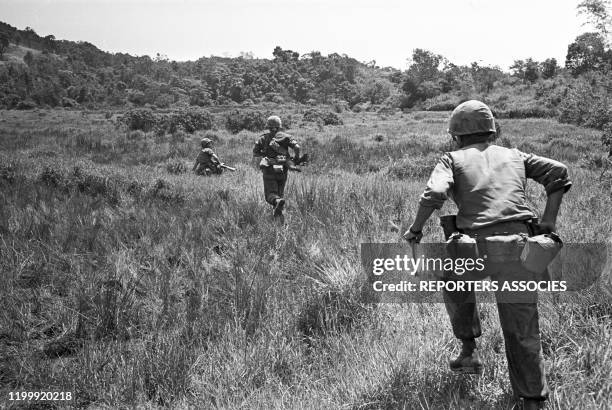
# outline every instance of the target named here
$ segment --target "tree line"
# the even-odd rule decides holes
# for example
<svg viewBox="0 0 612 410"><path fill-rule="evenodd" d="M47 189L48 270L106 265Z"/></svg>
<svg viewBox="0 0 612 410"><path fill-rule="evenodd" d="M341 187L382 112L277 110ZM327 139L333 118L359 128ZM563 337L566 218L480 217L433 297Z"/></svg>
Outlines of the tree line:
<svg viewBox="0 0 612 410"><path fill-rule="evenodd" d="M236 58L208 57L186 62L171 61L160 53L154 57L104 52L91 43L58 40L52 35L40 36L30 27L21 30L0 21L0 107L6 109L44 107L124 108L135 107L167 108L192 106L239 105L245 106L263 103L333 104L344 109L409 109L448 110L467 98L479 98L490 104L502 116L555 116L564 121L601 128L612 121L610 105L612 54L609 38L610 23L609 0L586 0L578 5L578 14L584 14L596 31L581 34L569 46L563 67L552 57L539 62L531 58L515 60L509 71L475 62L465 66L455 65L443 56L424 49L413 49L408 69L404 71L389 67L378 67L374 61L366 63L336 53L325 56L316 51L304 54L276 47L270 59L259 59L247 52Z"/></svg>

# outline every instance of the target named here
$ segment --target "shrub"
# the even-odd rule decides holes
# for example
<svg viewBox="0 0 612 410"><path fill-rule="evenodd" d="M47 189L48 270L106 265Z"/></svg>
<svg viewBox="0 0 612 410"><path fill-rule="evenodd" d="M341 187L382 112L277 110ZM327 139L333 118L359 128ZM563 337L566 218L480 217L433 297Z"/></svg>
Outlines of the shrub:
<svg viewBox="0 0 612 410"><path fill-rule="evenodd" d="M265 129L266 125L266 115L260 111L250 110L233 110L226 116L226 128L233 133L237 133L244 129L247 130L256 132Z"/></svg>
<svg viewBox="0 0 612 410"><path fill-rule="evenodd" d="M74 100L66 97L62 97L61 102L62 107L72 108L77 107L80 105Z"/></svg>
<svg viewBox="0 0 612 410"><path fill-rule="evenodd" d="M151 110L147 109L134 109L127 112L118 120L123 123L127 126L129 130L141 130L147 132L153 129L157 125L157 121L154 115Z"/></svg>
<svg viewBox="0 0 612 410"><path fill-rule="evenodd" d="M213 118L211 113L205 110L191 108L176 112L166 119L167 123L165 124L167 129L170 133L174 133L179 128L183 129L185 132L192 133L198 130L207 130L212 128L213 122Z"/></svg>
<svg viewBox="0 0 612 410"><path fill-rule="evenodd" d="M61 171L60 171L46 165L39 177L40 181L50 186L57 187L61 185L64 181L64 176Z"/></svg>
<svg viewBox="0 0 612 410"><path fill-rule="evenodd" d="M19 110L28 110L33 109L37 107L36 103L30 100L25 100L18 103L17 102L16 108Z"/></svg>
<svg viewBox="0 0 612 410"><path fill-rule="evenodd" d="M334 112L330 111L325 111L325 112L315 109L308 109L304 114L304 121L313 122L319 123L320 122L326 125L342 125L343 123L342 119Z"/></svg>

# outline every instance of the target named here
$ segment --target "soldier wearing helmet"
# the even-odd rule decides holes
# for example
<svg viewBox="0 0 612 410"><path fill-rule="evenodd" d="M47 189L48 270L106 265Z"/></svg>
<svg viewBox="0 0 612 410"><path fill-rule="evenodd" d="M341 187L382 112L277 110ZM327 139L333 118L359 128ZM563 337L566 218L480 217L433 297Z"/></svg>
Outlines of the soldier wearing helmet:
<svg viewBox="0 0 612 410"><path fill-rule="evenodd" d="M282 125L281 120L278 116L272 115L267 120L267 125L268 131L259 137L255 143L253 149L253 153L254 157L262 157L259 165L263 175L264 193L266 201L273 207L273 214L276 218L282 216L283 210L285 203L284 192L288 171L292 165L289 155L289 148L293 150L294 156L299 158L300 152L300 147L295 139L288 134L280 131Z"/></svg>
<svg viewBox="0 0 612 410"><path fill-rule="evenodd" d="M199 152L192 169L197 175L203 175L220 174L222 173L221 162L217 156L214 152L212 148L212 141L208 138L203 138L201 141L201 151Z"/></svg>
<svg viewBox="0 0 612 410"><path fill-rule="evenodd" d="M491 144L496 128L491 110L483 102L472 100L458 105L451 114L448 131L457 144L459 149L444 154L434 169L419 202L419 206L415 219L410 228L403 236L408 242L415 243L421 241L423 226L434 210L439 209L449 197L457 204L456 226L457 231L487 244L495 238L503 241L516 234L513 238L555 231L557 215L564 194L571 186L566 167L558 161ZM523 401L524 408L541 408L549 393L544 371L537 307L537 292L515 292L511 294L497 291L496 295L501 326L504 335L510 380L516 397ZM449 363L452 371L460 373L481 373L482 367L475 339L482 335L475 294L469 291L445 292L443 296L455 336L463 342L460 356ZM480 279L489 276L498 282L539 280L513 258L505 263L487 263ZM544 186L548 197L541 223L537 226L529 222L536 216L526 202L525 187L527 178L533 179ZM452 275L448 275L446 280L458 280Z"/></svg>

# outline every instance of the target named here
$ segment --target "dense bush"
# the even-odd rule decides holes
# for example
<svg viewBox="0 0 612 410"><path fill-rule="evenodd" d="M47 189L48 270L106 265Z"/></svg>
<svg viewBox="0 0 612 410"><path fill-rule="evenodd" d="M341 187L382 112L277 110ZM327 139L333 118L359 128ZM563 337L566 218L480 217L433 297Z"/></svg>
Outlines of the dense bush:
<svg viewBox="0 0 612 410"><path fill-rule="evenodd" d="M23 100L25 101L20 101L16 106L17 109L20 110L28 110L33 109L37 107L36 103L30 100Z"/></svg>
<svg viewBox="0 0 612 410"><path fill-rule="evenodd" d="M169 117L166 117L163 125L171 134L180 129L181 129L188 133L192 133L198 130L208 130L212 128L213 122L213 118L209 111L203 110L190 108L192 109L181 110L174 113Z"/></svg>
<svg viewBox="0 0 612 410"><path fill-rule="evenodd" d="M342 119L335 112L329 111L323 111L315 109L310 109L305 112L303 117L304 121L322 123L325 125L342 125L343 123Z"/></svg>
<svg viewBox="0 0 612 410"><path fill-rule="evenodd" d="M151 110L145 109L134 109L129 111L119 118L119 121L123 123L127 126L129 130L141 130L147 132L153 129L156 125L157 121L154 115Z"/></svg>
<svg viewBox="0 0 612 410"><path fill-rule="evenodd" d="M267 116L262 112L254 110L233 110L227 114L225 127L232 133L239 133L242 129L256 132L265 129Z"/></svg>

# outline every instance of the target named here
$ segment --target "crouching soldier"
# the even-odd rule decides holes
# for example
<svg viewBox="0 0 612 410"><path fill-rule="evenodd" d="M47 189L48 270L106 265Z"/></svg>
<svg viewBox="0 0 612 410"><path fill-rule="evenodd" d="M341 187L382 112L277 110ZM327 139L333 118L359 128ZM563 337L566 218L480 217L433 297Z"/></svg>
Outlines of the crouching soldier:
<svg viewBox="0 0 612 410"><path fill-rule="evenodd" d="M212 141L206 137L201 140L201 150L198 155L196 159L192 170L198 175L203 175L207 176L213 174L221 174L222 172L221 162L217 156L212 149Z"/></svg>
<svg viewBox="0 0 612 410"><path fill-rule="evenodd" d="M284 193L285 186L289 169L294 167L293 163L289 155L289 147L293 150L295 158L299 158L300 148L296 140L286 133L280 132L281 126L281 119L277 116L272 116L267 119L267 124L268 132L262 135L254 144L253 153L254 157L262 157L259 166L263 174L264 193L266 201L273 207L273 215L276 217L282 216L283 209L285 204Z"/></svg>
<svg viewBox="0 0 612 410"><path fill-rule="evenodd" d="M534 228L543 233L555 231L557 216L563 195L571 186L566 166L554 160L491 144L491 139L496 130L494 118L489 108L481 102L472 100L459 105L451 115L448 131L459 147L454 151L445 153L434 169L420 201L415 220L403 237L410 242L419 242L426 222L435 209L440 209L445 200L451 198L457 205L456 227L459 232L481 241L502 241L531 234L532 226L529 222L535 215L528 205L525 192L526 178L532 179L544 186L548 197L541 223ZM496 292L499 316L504 337L510 380L514 393L522 402L522 409L541 409L550 391L546 381L538 316L537 291L506 292L502 289ZM462 343L461 354L449 363L451 370L458 373L481 373L483 367L475 341L482 334L475 293L471 291L445 291L443 295L454 334ZM506 261L486 261L483 276L489 275L500 283L514 281L531 281L536 277L514 258Z"/></svg>

